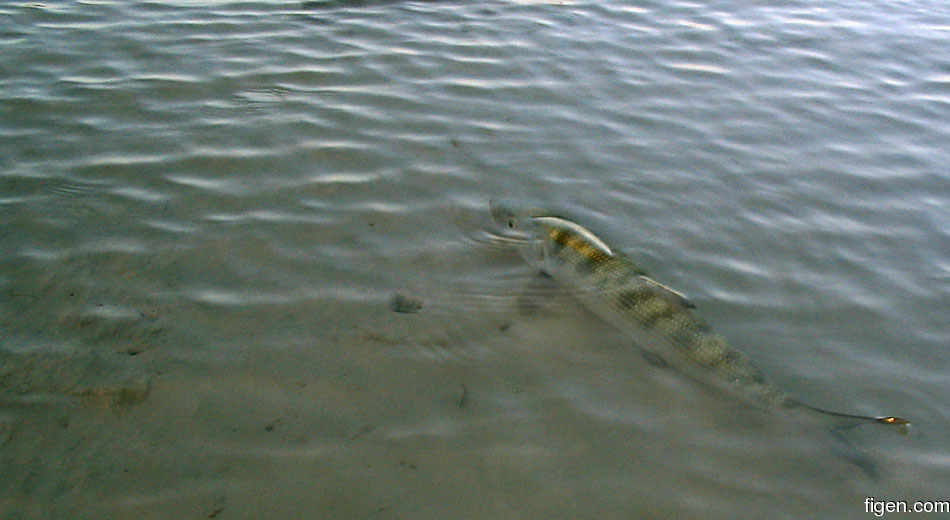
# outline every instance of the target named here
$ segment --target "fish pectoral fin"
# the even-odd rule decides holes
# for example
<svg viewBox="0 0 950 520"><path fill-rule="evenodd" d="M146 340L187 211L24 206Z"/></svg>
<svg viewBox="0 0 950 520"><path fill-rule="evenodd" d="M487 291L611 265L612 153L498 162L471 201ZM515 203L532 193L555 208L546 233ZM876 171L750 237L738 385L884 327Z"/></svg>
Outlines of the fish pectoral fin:
<svg viewBox="0 0 950 520"><path fill-rule="evenodd" d="M669 363L661 356L655 353L645 349L641 348L641 355L646 362L650 365L656 368L662 369L666 369L670 367Z"/></svg>
<svg viewBox="0 0 950 520"><path fill-rule="evenodd" d="M516 303L517 308L523 313L530 314L536 313L552 300L556 299L559 287L555 281L550 275L543 271L539 271L538 275L531 279L531 281L523 288L518 296Z"/></svg>
<svg viewBox="0 0 950 520"><path fill-rule="evenodd" d="M640 278L648 284L656 289L658 293L671 303L679 305L688 309L693 309L697 307L686 295L667 286L645 275L640 275Z"/></svg>

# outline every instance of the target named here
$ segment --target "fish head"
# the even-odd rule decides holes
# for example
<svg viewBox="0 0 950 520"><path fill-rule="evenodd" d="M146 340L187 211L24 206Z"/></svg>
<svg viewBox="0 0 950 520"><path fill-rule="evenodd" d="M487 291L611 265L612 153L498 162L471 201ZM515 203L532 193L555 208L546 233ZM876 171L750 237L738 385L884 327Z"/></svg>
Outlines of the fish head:
<svg viewBox="0 0 950 520"><path fill-rule="evenodd" d="M515 233L526 238L531 234L531 219L538 217L550 215L550 212L538 207L509 199L493 199L489 201L491 215L496 224L500 225L508 234Z"/></svg>
<svg viewBox="0 0 950 520"><path fill-rule="evenodd" d="M545 240L547 232L541 219L545 216L550 215L548 211L521 202L508 199L493 199L489 202L491 215L494 221L501 229L500 234L507 241L514 244L519 253L532 265L543 269L545 254Z"/></svg>
<svg viewBox="0 0 950 520"><path fill-rule="evenodd" d="M557 236L580 235L592 237L594 235L567 219L563 218L548 210L535 206L508 199L491 199L490 204L491 215L496 224L500 226L503 234L510 238L519 238L527 240L550 240ZM594 236L592 240L598 240Z"/></svg>
<svg viewBox="0 0 950 520"><path fill-rule="evenodd" d="M536 266L549 273L558 266L559 261L554 258L556 252L567 249L576 255L595 262L614 256L615 252L595 234L575 222L538 208L502 200L492 200L490 204L492 217L498 225L502 227L506 237L518 243L518 250L529 263Z"/></svg>

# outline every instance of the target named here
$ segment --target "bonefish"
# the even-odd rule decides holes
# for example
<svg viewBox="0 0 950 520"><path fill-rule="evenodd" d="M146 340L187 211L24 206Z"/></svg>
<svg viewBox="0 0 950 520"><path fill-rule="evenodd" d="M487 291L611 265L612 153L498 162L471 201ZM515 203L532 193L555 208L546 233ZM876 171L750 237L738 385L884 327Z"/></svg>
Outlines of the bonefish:
<svg viewBox="0 0 950 520"><path fill-rule="evenodd" d="M876 423L896 426L902 433L906 431L907 419L891 416L864 416L833 412L804 404L766 378L745 354L733 347L694 312L695 305L683 294L653 279L644 268L579 224L541 210L517 207L509 203L492 200L491 213L495 221L507 229L507 236L526 260L559 282L575 290L578 300L589 309L619 329L631 335L639 345L652 355L658 356L683 373L722 389L733 395L771 409L796 410L809 414L831 417L839 427L848 427L863 423Z"/></svg>

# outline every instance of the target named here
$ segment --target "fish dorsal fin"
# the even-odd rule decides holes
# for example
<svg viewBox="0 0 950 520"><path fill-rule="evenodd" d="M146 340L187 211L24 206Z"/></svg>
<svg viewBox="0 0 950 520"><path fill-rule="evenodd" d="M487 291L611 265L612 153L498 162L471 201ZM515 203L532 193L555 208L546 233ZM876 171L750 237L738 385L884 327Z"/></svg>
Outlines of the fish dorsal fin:
<svg viewBox="0 0 950 520"><path fill-rule="evenodd" d="M592 232L580 225L561 217L550 216L546 217L533 217L534 221L544 226L547 231L549 238L559 243L570 247L588 256L593 255L599 255L610 258L616 254L607 244Z"/></svg>
<svg viewBox="0 0 950 520"><path fill-rule="evenodd" d="M678 305L690 309L696 308L696 306L686 295L667 286L645 275L640 275L639 278L650 286L656 289L658 294L674 305Z"/></svg>

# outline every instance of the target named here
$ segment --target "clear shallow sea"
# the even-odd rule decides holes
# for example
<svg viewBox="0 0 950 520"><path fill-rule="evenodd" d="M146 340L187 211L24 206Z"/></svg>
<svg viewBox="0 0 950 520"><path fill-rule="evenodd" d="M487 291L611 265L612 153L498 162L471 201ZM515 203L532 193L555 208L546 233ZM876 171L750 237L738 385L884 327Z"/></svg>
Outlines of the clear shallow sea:
<svg viewBox="0 0 950 520"><path fill-rule="evenodd" d="M5 1L0 7L0 501L0 518L548 519L553 518L869 518L864 500L950 500L950 11L942 1L625 2L412 1L230 2ZM833 453L823 432L738 402L642 360L633 346L555 287L530 291L535 274L515 253L486 241L489 197L537 200L585 225L648 266L658 279L690 295L703 317L804 402L850 413L904 415L915 423L907 437L873 427L847 433L881 469L875 480ZM422 304L417 313L392 312L396 292Z"/></svg>

